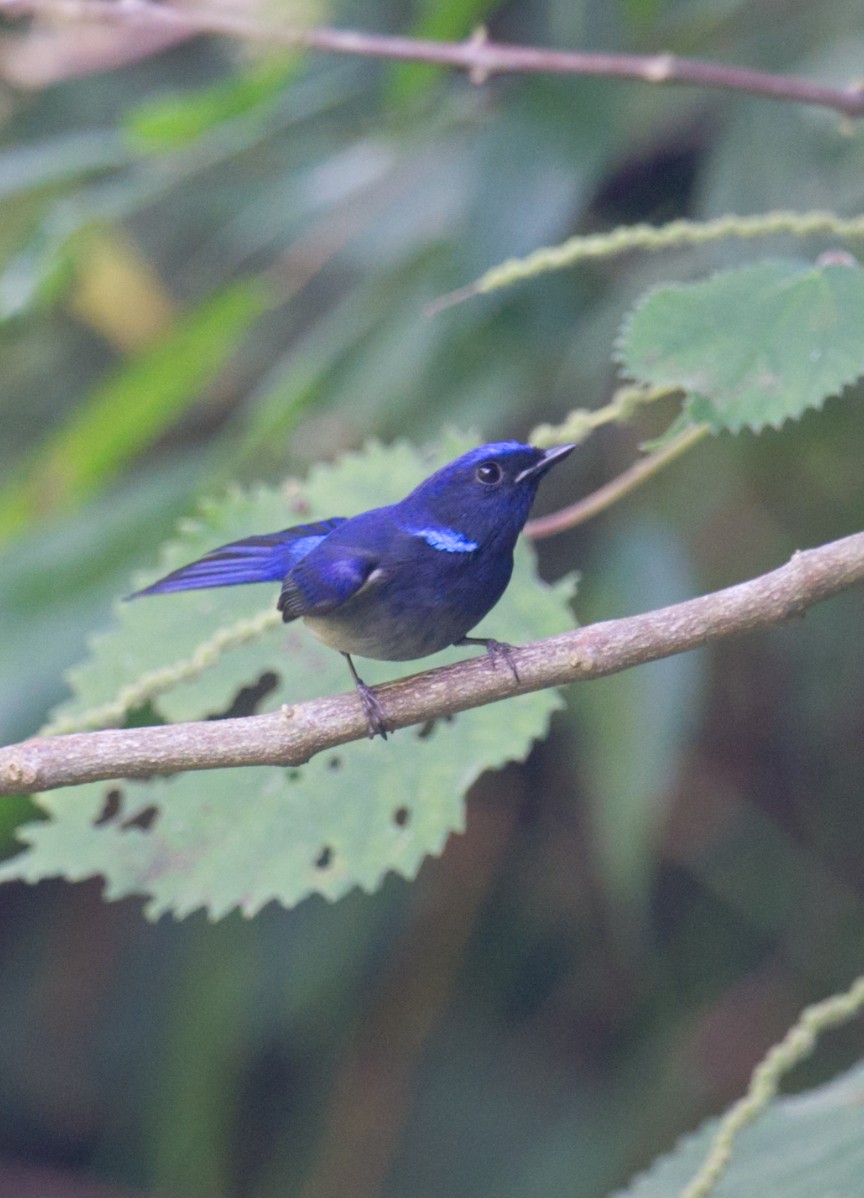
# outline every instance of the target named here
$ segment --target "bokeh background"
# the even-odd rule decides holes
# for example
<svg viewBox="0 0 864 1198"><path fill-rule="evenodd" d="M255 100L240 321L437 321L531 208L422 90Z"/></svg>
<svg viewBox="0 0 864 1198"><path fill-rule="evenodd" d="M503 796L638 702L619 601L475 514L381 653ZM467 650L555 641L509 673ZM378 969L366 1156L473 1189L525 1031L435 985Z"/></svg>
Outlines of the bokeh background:
<svg viewBox="0 0 864 1198"><path fill-rule="evenodd" d="M753 1066L806 1003L847 985L864 959L864 606L860 592L815 609L802 622L576 688L527 763L484 778L468 798L468 829L411 884L392 876L378 893L210 923L202 916L147 924L137 901L103 904L98 882L0 889L0 1194L400 1198L600 1198L741 1092ZM429 317L428 303L509 256L623 223L820 206L853 216L864 200L862 129L827 113L743 96L593 79L499 78L480 88L448 72L193 37L154 47L137 32L5 22L0 42L0 742L32 734L64 693L63 675L179 518L232 482L277 481L372 438L426 440L453 424L486 438L525 437L534 424L606 402L615 384L612 350L621 318L646 287L770 253L817 253L825 244L727 245L649 257L636 255L546 277ZM575 613L582 622L645 610L765 572L795 550L861 529L864 506L864 407L856 390L776 432L711 439L608 514L540 546L544 575L583 572ZM303 10L283 0L273 12L339 26L460 40L484 21L494 39L554 46L687 54L844 83L861 72L864 21L854 0L447 0L308 0ZM670 408L595 435L543 492L549 510L614 476L675 414ZM860 1027L831 1036L793 1084L829 1077L864 1049ZM0 808L4 850L31 807L22 799Z"/></svg>

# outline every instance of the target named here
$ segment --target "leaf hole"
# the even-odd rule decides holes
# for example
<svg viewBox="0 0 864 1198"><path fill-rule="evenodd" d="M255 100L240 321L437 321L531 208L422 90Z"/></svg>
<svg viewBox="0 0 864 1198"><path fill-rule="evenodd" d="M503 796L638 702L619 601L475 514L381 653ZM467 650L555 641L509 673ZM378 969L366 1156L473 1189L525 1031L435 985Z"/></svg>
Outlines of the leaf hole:
<svg viewBox="0 0 864 1198"><path fill-rule="evenodd" d="M327 768L333 771L337 771L342 768L342 759L336 755L328 759Z"/></svg>
<svg viewBox="0 0 864 1198"><path fill-rule="evenodd" d="M158 815L158 809L155 805L151 805L144 808L121 825L123 831L127 831L133 828L137 828L146 832L151 829Z"/></svg>
<svg viewBox="0 0 864 1198"><path fill-rule="evenodd" d="M411 814L409 809L405 806L401 806L395 810L392 817L393 823L398 827L405 827L409 823Z"/></svg>
<svg viewBox="0 0 864 1198"><path fill-rule="evenodd" d="M102 809L98 817L94 821L94 826L98 827L107 824L116 819L120 812L122 803L122 791L116 787L111 789L106 793Z"/></svg>
<svg viewBox="0 0 864 1198"><path fill-rule="evenodd" d="M242 688L237 692L229 706L223 711L209 715L207 719L240 718L256 714L263 701L278 687L280 679L278 674L273 671L265 671L254 684Z"/></svg>
<svg viewBox="0 0 864 1198"><path fill-rule="evenodd" d="M416 734L418 739L426 739L430 737L438 724L448 724L452 723L455 717L452 713L444 716L434 718L422 724Z"/></svg>
<svg viewBox="0 0 864 1198"><path fill-rule="evenodd" d="M333 856L333 851L330 846L324 845L315 861L316 868L322 870L327 869L332 862Z"/></svg>

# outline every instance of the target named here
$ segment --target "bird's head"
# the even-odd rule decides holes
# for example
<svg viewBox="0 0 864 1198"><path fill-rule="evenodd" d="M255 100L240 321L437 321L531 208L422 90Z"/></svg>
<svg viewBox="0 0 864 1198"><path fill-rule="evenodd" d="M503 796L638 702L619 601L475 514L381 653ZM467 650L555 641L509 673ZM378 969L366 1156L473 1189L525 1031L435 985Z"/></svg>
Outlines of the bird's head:
<svg viewBox="0 0 864 1198"><path fill-rule="evenodd" d="M551 468L571 453L575 445L563 445L544 450L516 442L498 442L484 445L472 450L444 466L418 486L405 501L405 505L473 538L500 535L514 542L526 521L540 481Z"/></svg>

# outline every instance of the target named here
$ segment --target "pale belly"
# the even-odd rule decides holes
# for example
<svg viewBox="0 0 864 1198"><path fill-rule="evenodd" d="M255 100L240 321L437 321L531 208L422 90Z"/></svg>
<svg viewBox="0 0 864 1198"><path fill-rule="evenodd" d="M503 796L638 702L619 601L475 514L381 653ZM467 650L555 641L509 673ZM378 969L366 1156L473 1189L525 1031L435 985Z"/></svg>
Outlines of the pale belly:
<svg viewBox="0 0 864 1198"><path fill-rule="evenodd" d="M364 624L361 628L354 622L332 617L304 617L303 622L318 640L329 647L344 653L381 660L398 661L424 657L448 647L465 634L461 623L431 621L420 619L408 626L380 626Z"/></svg>

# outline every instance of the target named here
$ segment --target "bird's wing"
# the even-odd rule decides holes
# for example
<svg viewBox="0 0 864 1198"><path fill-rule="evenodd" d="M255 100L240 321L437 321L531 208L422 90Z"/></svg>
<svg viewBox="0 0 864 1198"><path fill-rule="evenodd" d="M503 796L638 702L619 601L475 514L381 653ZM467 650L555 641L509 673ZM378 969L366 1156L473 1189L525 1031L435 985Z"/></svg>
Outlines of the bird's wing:
<svg viewBox="0 0 864 1198"><path fill-rule="evenodd" d="M336 610L381 575L377 554L364 548L342 544L330 546L325 543L313 554L299 562L285 579L277 605L286 622L304 616L323 615Z"/></svg>
<svg viewBox="0 0 864 1198"><path fill-rule="evenodd" d="M248 537L214 549L201 558L172 572L128 598L135 598L147 595L252 583L281 581L310 552L323 542L332 531L346 521L342 516L318 522L296 526L274 533Z"/></svg>

